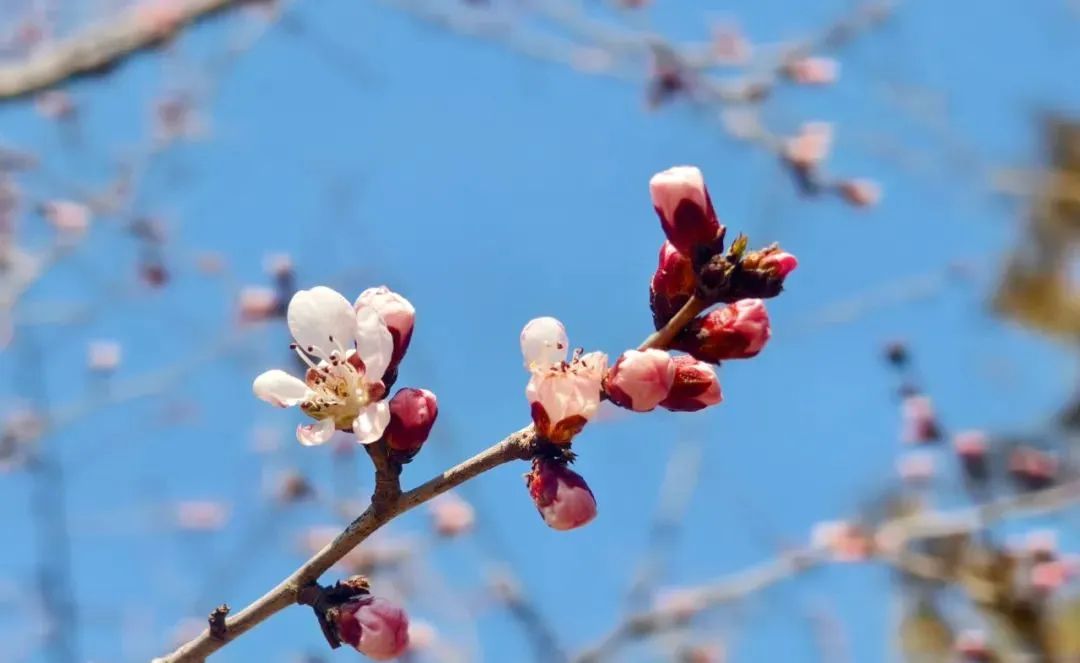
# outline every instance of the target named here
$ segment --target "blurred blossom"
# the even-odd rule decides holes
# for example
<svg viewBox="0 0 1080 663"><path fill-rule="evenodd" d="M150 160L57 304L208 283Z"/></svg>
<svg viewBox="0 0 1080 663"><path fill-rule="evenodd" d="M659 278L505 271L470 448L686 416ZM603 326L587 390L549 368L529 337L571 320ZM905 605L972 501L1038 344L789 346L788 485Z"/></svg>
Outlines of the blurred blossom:
<svg viewBox="0 0 1080 663"><path fill-rule="evenodd" d="M245 286L239 292L237 305L240 320L244 322L259 322L274 318L279 307L277 292L271 288L260 286Z"/></svg>
<svg viewBox="0 0 1080 663"><path fill-rule="evenodd" d="M1048 453L1031 447L1022 446L1013 450L1009 457L1008 464L1010 474L1016 483L1022 488L1028 490L1039 490L1047 488L1054 484L1058 471L1058 460Z"/></svg>
<svg viewBox="0 0 1080 663"><path fill-rule="evenodd" d="M96 372L110 372L114 370L119 366L122 356L122 346L117 342L109 340L99 340L90 342L88 346L87 361L89 369Z"/></svg>
<svg viewBox="0 0 1080 663"><path fill-rule="evenodd" d="M937 441L941 436L940 429L931 399L927 396L918 394L905 397L901 403L902 429L901 437L904 442L911 444L919 444Z"/></svg>
<svg viewBox="0 0 1080 663"><path fill-rule="evenodd" d="M290 255L285 253L276 253L265 256L263 263L263 267L266 272L272 276L280 276L293 273L293 261Z"/></svg>
<svg viewBox="0 0 1080 663"><path fill-rule="evenodd" d="M316 493L314 487L308 479L298 471L292 470L283 474L277 484L276 496L279 502L286 504L290 504L314 497Z"/></svg>
<svg viewBox="0 0 1080 663"><path fill-rule="evenodd" d="M146 29L150 31L159 39L167 38L179 28L184 18L184 9L180 0L138 0L135 12L136 20Z"/></svg>
<svg viewBox="0 0 1080 663"><path fill-rule="evenodd" d="M471 505L455 493L445 493L429 503L429 511L434 529L438 535L445 537L453 537L466 533L472 529L475 521L475 511Z"/></svg>
<svg viewBox="0 0 1080 663"><path fill-rule="evenodd" d="M410 620L408 628L408 638L410 651L421 651L433 648L438 641L438 633L435 627L429 622L418 620Z"/></svg>
<svg viewBox="0 0 1080 663"><path fill-rule="evenodd" d="M811 169L821 164L828 156L831 149L833 134L832 124L824 122L810 122L802 125L799 133L787 140L784 149L784 155L787 160L794 165L802 168Z"/></svg>
<svg viewBox="0 0 1080 663"><path fill-rule="evenodd" d="M220 502L203 500L201 501L182 501L174 504L174 523L179 529L191 531L216 531L224 528L230 518L230 507Z"/></svg>
<svg viewBox="0 0 1080 663"><path fill-rule="evenodd" d="M852 562L863 561L870 557L873 551L873 542L859 526L846 521L829 521L816 524L812 529L811 542L814 547L828 551L833 559L840 562Z"/></svg>
<svg viewBox="0 0 1080 663"><path fill-rule="evenodd" d="M700 592L690 588L664 588L657 592L654 608L659 611L673 615L678 622L691 618L704 608Z"/></svg>
<svg viewBox="0 0 1080 663"><path fill-rule="evenodd" d="M86 232L90 225L91 213L90 208L81 203L63 200L53 200L42 204L42 213L46 221L59 233L70 236L79 236Z"/></svg>
<svg viewBox="0 0 1080 663"><path fill-rule="evenodd" d="M873 207L881 201L882 191L880 185L873 180L866 179L843 180L837 185L841 195L848 202L857 207Z"/></svg>
<svg viewBox="0 0 1080 663"><path fill-rule="evenodd" d="M957 654L967 661L974 663L988 663L992 660L991 653L986 640L986 636L983 631L975 629L969 629L960 632L955 641L954 648Z"/></svg>
<svg viewBox="0 0 1080 663"><path fill-rule="evenodd" d="M729 65L742 64L750 59L752 52L751 45L738 26L729 22L721 22L713 25L711 32L712 36L711 43L713 60L716 64Z"/></svg>
<svg viewBox="0 0 1080 663"><path fill-rule="evenodd" d="M826 85L834 83L839 77L839 63L832 58L824 57L805 57L789 61L784 68L784 73L794 82L805 85Z"/></svg>

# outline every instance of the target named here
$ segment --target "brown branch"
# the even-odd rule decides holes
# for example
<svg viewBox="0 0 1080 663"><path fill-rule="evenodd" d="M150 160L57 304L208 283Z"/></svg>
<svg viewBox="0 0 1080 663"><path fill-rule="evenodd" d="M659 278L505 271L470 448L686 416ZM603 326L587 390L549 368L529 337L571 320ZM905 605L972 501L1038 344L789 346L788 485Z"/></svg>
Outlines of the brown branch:
<svg viewBox="0 0 1080 663"><path fill-rule="evenodd" d="M0 101L21 98L71 79L104 73L140 51L150 49L176 34L182 29L223 11L237 7L249 0L177 0L167 6L173 20L166 25L153 18L154 5L151 1L138 3L112 20L92 26L68 38L34 52L22 61L0 67Z"/></svg>
<svg viewBox="0 0 1080 663"><path fill-rule="evenodd" d="M200 663L208 656L279 611L300 601L302 590L310 585L374 532L397 516L489 470L514 460L528 460L535 454L538 440L533 427L529 425L511 434L491 447L409 491L401 493L398 478L399 473L382 442L367 446L376 469L376 486L371 505L338 536L282 582L251 604L225 621L225 638L215 638L208 629L167 656L155 659L152 663ZM639 348L663 348L705 306L696 298L692 298L666 326L646 339Z"/></svg>

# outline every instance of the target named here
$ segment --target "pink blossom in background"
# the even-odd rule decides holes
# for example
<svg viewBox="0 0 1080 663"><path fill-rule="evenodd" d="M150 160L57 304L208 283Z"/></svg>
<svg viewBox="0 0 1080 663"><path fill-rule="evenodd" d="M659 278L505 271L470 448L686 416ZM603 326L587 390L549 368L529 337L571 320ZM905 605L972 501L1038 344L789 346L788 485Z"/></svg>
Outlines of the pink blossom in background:
<svg viewBox="0 0 1080 663"><path fill-rule="evenodd" d="M940 439L940 431L932 401L928 396L918 394L905 397L901 404L902 428L901 437L904 442L911 444L919 444L931 442Z"/></svg>
<svg viewBox="0 0 1080 663"><path fill-rule="evenodd" d="M794 82L805 85L826 85L835 83L839 75L839 63L832 58L824 57L805 57L789 61L784 68L785 74Z"/></svg>
<svg viewBox="0 0 1080 663"><path fill-rule="evenodd" d="M649 187L654 207L668 241L684 254L690 257L698 245L712 245L720 232L720 226L701 172L698 168L690 166L678 166L658 173L650 179Z"/></svg>
<svg viewBox="0 0 1080 663"><path fill-rule="evenodd" d="M454 493L446 493L432 501L429 506L429 510L434 530L441 536L452 537L464 534L471 530L475 522L475 511L469 503Z"/></svg>
<svg viewBox="0 0 1080 663"><path fill-rule="evenodd" d="M239 320L250 323L264 321L274 317L278 307L278 297L274 289L263 286L245 286L240 290L237 303Z"/></svg>
<svg viewBox="0 0 1080 663"><path fill-rule="evenodd" d="M630 350L623 353L608 373L604 382L605 391L616 405L640 412L651 411L669 396L675 377L675 365L669 353L656 349L649 349L644 351Z"/></svg>
<svg viewBox="0 0 1080 663"><path fill-rule="evenodd" d="M873 541L855 524L845 521L829 521L814 525L811 536L811 542L814 547L828 551L834 560L841 562L854 562L866 560L873 553Z"/></svg>
<svg viewBox="0 0 1080 663"><path fill-rule="evenodd" d="M853 179L843 181L838 184L838 188L844 200L857 207L872 207L878 204L882 197L882 190L880 185L872 179Z"/></svg>
<svg viewBox="0 0 1080 663"><path fill-rule="evenodd" d="M81 203L63 200L53 200L42 204L42 213L46 221L58 232L68 235L81 235L88 230L91 219L91 212L89 207Z"/></svg>
<svg viewBox="0 0 1080 663"><path fill-rule="evenodd" d="M76 109L73 99L67 92L60 90L47 90L36 95L34 99L34 107L41 116L51 120L62 120L69 119L75 115Z"/></svg>
<svg viewBox="0 0 1080 663"><path fill-rule="evenodd" d="M192 531L216 531L222 529L227 523L230 517L231 509L223 503L214 501L204 500L200 501L182 501L174 504L174 517L176 526L180 529Z"/></svg>
<svg viewBox="0 0 1080 663"><path fill-rule="evenodd" d="M381 661L393 659L404 653L409 645L409 620L405 612L395 604L383 598L367 596L344 604L338 607L334 624L338 634L342 641L373 660Z"/></svg>
<svg viewBox="0 0 1080 663"><path fill-rule="evenodd" d="M675 373L669 395L659 404L670 411L694 412L723 401L722 391L714 368L709 364L686 355L673 358Z"/></svg>
<svg viewBox="0 0 1080 663"><path fill-rule="evenodd" d="M540 515L548 526L557 530L568 530L583 526L594 519L597 513L595 497L582 477L568 468L565 463L537 457L533 462L532 470L526 477L527 487Z"/></svg>
<svg viewBox="0 0 1080 663"><path fill-rule="evenodd" d="M99 340L90 342L88 346L87 359L88 368L93 371L98 372L110 372L114 370L119 366L122 356L122 348L120 344L114 341L108 340Z"/></svg>
<svg viewBox="0 0 1080 663"><path fill-rule="evenodd" d="M808 169L816 167L822 163L828 156L832 146L833 134L832 124L823 122L811 122L803 124L799 133L787 140L784 149L784 157L795 166Z"/></svg>
<svg viewBox="0 0 1080 663"><path fill-rule="evenodd" d="M737 25L729 22L715 23L711 30L711 49L714 61L718 64L727 65L744 64L751 56L752 52L751 44Z"/></svg>

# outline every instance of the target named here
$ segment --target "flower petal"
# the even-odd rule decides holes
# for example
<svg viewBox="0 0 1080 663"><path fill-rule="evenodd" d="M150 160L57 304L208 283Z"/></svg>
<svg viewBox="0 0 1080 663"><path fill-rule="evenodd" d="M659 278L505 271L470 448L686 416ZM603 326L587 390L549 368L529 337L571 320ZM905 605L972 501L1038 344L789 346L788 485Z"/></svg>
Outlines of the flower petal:
<svg viewBox="0 0 1080 663"><path fill-rule="evenodd" d="M296 434L298 441L305 446L313 446L322 444L331 439L335 431L335 425L333 419L329 418L320 420L313 424L307 425L300 425L297 427Z"/></svg>
<svg viewBox="0 0 1080 663"><path fill-rule="evenodd" d="M378 441L382 436L390 421L391 415L387 401L378 401L363 408L353 423L353 430L359 443L368 444Z"/></svg>
<svg viewBox="0 0 1080 663"><path fill-rule="evenodd" d="M364 364L366 381L370 383L381 379L390 363L394 347L393 338L388 328L376 310L372 307L363 307L354 314L354 330L357 352Z"/></svg>
<svg viewBox="0 0 1080 663"><path fill-rule="evenodd" d="M310 348L318 348L311 353L321 359L327 358L328 354L340 345L346 350L350 349L355 327L355 316L352 306L345 297L333 289L323 286L318 286L309 290L302 290L295 293L290 301L287 312L287 322L291 333L302 350L306 351Z"/></svg>
<svg viewBox="0 0 1080 663"><path fill-rule="evenodd" d="M526 324L521 333L520 341L526 369L532 370L537 367L543 367L565 361L569 348L568 338L563 324L554 317L541 317L532 320Z"/></svg>
<svg viewBox="0 0 1080 663"><path fill-rule="evenodd" d="M277 407L290 407L296 405L305 399L309 390L303 381L279 369L273 369L265 372L256 377L252 386L254 394L259 398Z"/></svg>

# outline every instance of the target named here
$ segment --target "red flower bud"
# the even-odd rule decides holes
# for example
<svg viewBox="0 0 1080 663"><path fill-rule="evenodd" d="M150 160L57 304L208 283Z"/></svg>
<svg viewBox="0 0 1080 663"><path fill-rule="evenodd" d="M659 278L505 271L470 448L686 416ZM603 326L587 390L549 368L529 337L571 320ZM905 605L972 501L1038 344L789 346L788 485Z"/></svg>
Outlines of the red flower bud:
<svg viewBox="0 0 1080 663"><path fill-rule="evenodd" d="M405 388L399 390L389 402L390 420L384 434L387 444L391 449L411 455L416 453L428 438L438 414L437 400L433 392L423 389Z"/></svg>
<svg viewBox="0 0 1080 663"><path fill-rule="evenodd" d="M675 376L669 394L660 404L663 408L674 411L692 412L722 402L722 393L718 379L712 366L687 355L674 357Z"/></svg>
<svg viewBox="0 0 1080 663"><path fill-rule="evenodd" d="M671 319L693 295L695 286L695 277L690 258L680 252L671 242L667 241L661 247L658 267L652 278L650 286L650 303L653 313L655 326L659 329Z"/></svg>
<svg viewBox="0 0 1080 663"><path fill-rule="evenodd" d="M700 170L695 167L683 166L669 169L653 176L650 181L650 192L654 206L668 240L684 254L691 255L697 245L712 245L722 230L714 210Z"/></svg>
<svg viewBox="0 0 1080 663"><path fill-rule="evenodd" d="M675 340L673 347L686 352L703 361L718 363L723 360L749 358L758 354L770 338L771 333L768 315L763 301L759 299L744 299L717 309L693 321Z"/></svg>
<svg viewBox="0 0 1080 663"><path fill-rule="evenodd" d="M593 520L598 512L594 496L583 478L568 468L565 463L545 458L534 458L532 472L526 475L526 485L539 513L548 526L557 530L570 530L584 525Z"/></svg>
<svg viewBox="0 0 1080 663"><path fill-rule="evenodd" d="M409 643L408 629L409 623L408 617L402 609L386 599L366 596L338 606L335 622L338 635L341 640L372 659L380 661L393 659L405 652Z"/></svg>
<svg viewBox="0 0 1080 663"><path fill-rule="evenodd" d="M650 411L668 396L675 378L675 365L668 353L657 349L649 349L644 351L628 350L620 357L605 378L604 387L612 402L621 407L641 412Z"/></svg>
<svg viewBox="0 0 1080 663"><path fill-rule="evenodd" d="M867 179L844 180L838 184L839 191L844 200L853 205L859 207L871 207L876 205L880 200L882 196L881 187L875 181Z"/></svg>

